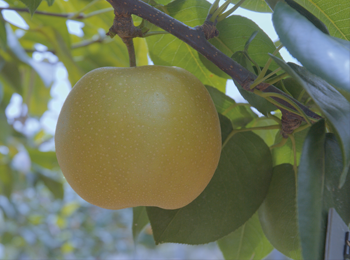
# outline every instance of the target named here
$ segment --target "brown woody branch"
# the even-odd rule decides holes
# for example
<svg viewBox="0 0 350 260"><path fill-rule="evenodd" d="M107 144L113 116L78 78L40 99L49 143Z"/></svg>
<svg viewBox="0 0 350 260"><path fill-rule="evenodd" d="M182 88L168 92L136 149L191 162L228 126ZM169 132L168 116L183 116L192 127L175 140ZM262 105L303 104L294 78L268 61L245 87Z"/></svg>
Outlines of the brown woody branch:
<svg viewBox="0 0 350 260"><path fill-rule="evenodd" d="M230 76L247 91L251 91L250 86L254 81L257 75L255 75L227 56L207 41L208 35L206 36L202 26L192 28L151 6L139 0L106 0L111 4L115 11L115 14L119 14L123 13L129 15L134 14L150 22L175 36L192 47ZM295 103L304 111L306 115L315 119L315 121L321 118L321 117L296 100L286 94L274 86L267 83L262 83L256 86L256 88L264 92L271 92L281 94L292 100ZM300 116L286 113L287 111L280 107L279 108L286 116L290 115L294 125L296 120L300 121L300 123L305 120ZM289 103L276 97L271 97L280 104L285 106L297 112Z"/></svg>

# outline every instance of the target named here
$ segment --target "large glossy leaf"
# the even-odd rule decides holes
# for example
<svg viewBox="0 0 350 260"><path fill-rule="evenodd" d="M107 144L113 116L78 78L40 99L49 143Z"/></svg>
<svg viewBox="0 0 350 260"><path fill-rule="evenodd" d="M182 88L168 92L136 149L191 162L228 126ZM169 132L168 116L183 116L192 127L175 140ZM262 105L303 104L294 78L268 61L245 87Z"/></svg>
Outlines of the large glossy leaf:
<svg viewBox="0 0 350 260"><path fill-rule="evenodd" d="M303 259L319 259L323 258L327 228L327 222L328 212L330 208L335 208L346 224L350 224L350 175L348 175L343 187L339 188L338 182L343 165L341 150L334 134L325 134L324 122L319 121L310 129L303 148L303 154L298 173L298 209L299 227L302 246ZM313 240L309 240L312 236Z"/></svg>
<svg viewBox="0 0 350 260"><path fill-rule="evenodd" d="M205 86L214 102L216 108L219 113L229 118L231 121L234 128L242 127L246 125L258 116L251 110L248 104L238 104L231 98L215 88L209 86Z"/></svg>
<svg viewBox="0 0 350 260"><path fill-rule="evenodd" d="M176 66L181 67L189 71L205 84L212 86L224 92L225 92L226 80L219 77L210 72L203 64L200 60L200 54L189 46L172 35L167 34L167 35L154 36L146 38L149 50L149 54L155 65ZM210 6L209 2L197 0L177 0L167 5L167 9L170 15L189 26L193 27L200 25L205 21ZM156 31L156 28L151 29Z"/></svg>
<svg viewBox="0 0 350 260"><path fill-rule="evenodd" d="M324 188L323 213L324 224L328 215L328 210L331 208L335 208L337 212L341 217L348 226L350 223L350 175L349 171L343 187L339 189L339 183L340 173L342 169L343 165L342 160L342 155L340 147L334 134L326 133L325 150L325 179L323 187Z"/></svg>
<svg viewBox="0 0 350 260"><path fill-rule="evenodd" d="M325 124L324 120L320 120L311 127L308 133L304 143L301 159L298 171L298 178L297 185L298 189L297 194L298 218L298 222L303 259L323 259L323 255L325 236L325 230L320 229L324 225L322 217L322 202L325 168L324 154L325 154L324 146L325 140Z"/></svg>
<svg viewBox="0 0 350 260"><path fill-rule="evenodd" d="M263 231L260 223L259 218L256 212L251 219L250 219L238 229L227 236L217 241L219 247L226 260L231 260L235 259L244 260L260 260L265 258L273 249L273 247L268 240L265 235Z"/></svg>
<svg viewBox="0 0 350 260"><path fill-rule="evenodd" d="M279 251L291 258L301 260L300 242L297 221L296 194L296 188L295 173L291 164L281 164L273 168L273 174L270 187L267 196L259 210L259 216L263 231L273 246ZM317 258L308 258L311 259L319 259Z"/></svg>
<svg viewBox="0 0 350 260"><path fill-rule="evenodd" d="M298 209L299 227L302 246L303 259L319 259L323 258L327 228L327 216L330 208L335 208L346 224L350 224L350 175L348 175L342 188L339 188L338 181L340 177L340 173L343 167L341 150L334 134L325 134L325 128L324 121L320 121L311 127L306 139L303 149L303 153L299 168L298 177L298 199L297 197Z"/></svg>
<svg viewBox="0 0 350 260"><path fill-rule="evenodd" d="M287 4L298 12L312 23L320 30L326 34L329 34L328 28L326 27L324 23L304 7L293 0L285 0L285 1Z"/></svg>
<svg viewBox="0 0 350 260"><path fill-rule="evenodd" d="M233 15L219 22L216 26L219 32L218 36L208 41L213 44L213 45L228 56L230 57L238 51L243 51L247 41L253 33L257 31L257 34L250 44L248 52L250 57L260 66L263 67L269 58L268 53L273 53L276 48L273 42L265 32L256 24L248 18L236 15ZM202 62L213 72L222 77L229 79L232 78L220 70L212 63L205 58L201 57ZM273 70L278 67L274 64L269 68Z"/></svg>
<svg viewBox="0 0 350 260"><path fill-rule="evenodd" d="M142 206L138 206L140 207L134 207L133 210L133 222L132 227L133 239L135 244L140 233L149 222L149 220L147 214L146 207Z"/></svg>
<svg viewBox="0 0 350 260"><path fill-rule="evenodd" d="M350 26L348 25L349 17L349 5L348 0L334 0L330 1L316 0L294 0L304 7L322 21L327 27L331 35L340 38L350 41Z"/></svg>
<svg viewBox="0 0 350 260"><path fill-rule="evenodd" d="M203 192L190 204L182 208L175 210L165 210L154 207L147 207L147 212L152 228L155 240L157 244L165 242L174 242L190 244L196 244L207 243L219 239L235 230L245 223L257 210L265 197L270 181L272 169L271 155L269 149L261 138L250 132L234 134L223 148L218 167L211 181ZM230 121L226 117L221 117L221 121L222 135L225 141L232 129Z"/></svg>
<svg viewBox="0 0 350 260"><path fill-rule="evenodd" d="M304 84L304 89L308 92L315 102L319 107L325 116L330 122L334 128L338 137L341 142L341 144L343 155L343 163L344 161L343 173L341 179L341 186L345 180L346 174L350 166L350 103L338 92L333 88L328 83L317 77L313 75L303 68L298 66L294 64L289 64L292 69L308 84Z"/></svg>
<svg viewBox="0 0 350 260"><path fill-rule="evenodd" d="M344 166L341 181L343 185L350 163L350 103L335 89L325 81L309 72L304 68L291 63L286 64L281 60L275 57L272 58L287 72L302 85L322 112L322 113L335 130L341 146L343 154L343 160Z"/></svg>
<svg viewBox="0 0 350 260"><path fill-rule="evenodd" d="M281 41L292 55L302 63L309 71L322 78L334 86L350 101L350 77L348 77L350 69L350 47L343 44L321 31L303 16L288 5L281 2L276 5L273 16L273 22L277 33Z"/></svg>

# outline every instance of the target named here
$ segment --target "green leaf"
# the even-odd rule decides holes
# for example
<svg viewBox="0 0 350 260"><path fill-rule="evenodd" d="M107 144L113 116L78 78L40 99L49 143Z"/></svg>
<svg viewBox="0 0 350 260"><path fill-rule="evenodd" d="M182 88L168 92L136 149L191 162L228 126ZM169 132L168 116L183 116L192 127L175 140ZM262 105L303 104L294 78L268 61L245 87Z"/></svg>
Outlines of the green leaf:
<svg viewBox="0 0 350 260"><path fill-rule="evenodd" d="M273 246L279 251L289 257L295 259L301 259L299 234L297 221L296 194L296 184L294 171L292 164L281 164L273 168L273 174L269 190L265 200L259 209L259 217L264 233ZM322 259L320 258L307 258L310 259Z"/></svg>
<svg viewBox="0 0 350 260"><path fill-rule="evenodd" d="M271 10L267 4L266 4L264 0L246 0L240 7L253 11L260 12L271 12ZM230 2L235 4L239 2L241 0L230 0L232 1ZM230 9L230 6L229 7Z"/></svg>
<svg viewBox="0 0 350 260"><path fill-rule="evenodd" d="M272 146L275 142L276 135L279 131L279 129L270 129L268 130L253 130L252 132L261 137L265 142L268 146ZM270 119L263 117L259 117L261 118L256 118L246 125L246 128L258 127L262 127L267 126L277 125L277 122L272 119Z"/></svg>
<svg viewBox="0 0 350 260"><path fill-rule="evenodd" d="M34 214L29 216L28 215L28 220L30 223L30 224L34 225L38 225L42 223L44 220L44 216L42 215Z"/></svg>
<svg viewBox="0 0 350 260"><path fill-rule="evenodd" d="M272 150L273 162L273 166L286 163L294 165L294 156L292 144L292 142L289 137L287 141L282 147L277 147ZM296 160L298 166L299 164L303 145L308 129L305 129L294 134L295 143L296 147ZM277 144L282 141L283 137L279 131L276 135L275 144Z"/></svg>
<svg viewBox="0 0 350 260"><path fill-rule="evenodd" d="M68 217L72 215L80 206L81 205L77 202L70 202L66 204L62 207L61 212L61 213L64 217Z"/></svg>
<svg viewBox="0 0 350 260"><path fill-rule="evenodd" d="M349 5L348 0L335 0L331 1L313 0L296 0L299 4L303 6L312 13L324 23L327 27L331 35L340 38L350 41L350 28L348 24L349 22Z"/></svg>
<svg viewBox="0 0 350 260"><path fill-rule="evenodd" d="M72 49L72 55L74 55L76 64L86 73L96 68L109 66L114 67L129 67L129 59L125 45L120 38L115 37L113 40L104 42L103 45L99 44L92 44L86 47L82 48ZM136 54L137 66L142 66L148 64L147 53L147 47L145 39L137 38L134 41L135 52Z"/></svg>
<svg viewBox="0 0 350 260"><path fill-rule="evenodd" d="M31 15L33 16L33 15L38 7L42 1L43 0L19 0L22 2L27 6L29 10Z"/></svg>
<svg viewBox="0 0 350 260"><path fill-rule="evenodd" d="M264 115L266 115L270 112L278 109L277 108L276 106L265 99L264 98L257 95L244 89L238 84L236 84L237 88L242 96L254 107L261 113Z"/></svg>
<svg viewBox="0 0 350 260"><path fill-rule="evenodd" d="M52 6L55 0L46 0L49 6Z"/></svg>
<svg viewBox="0 0 350 260"><path fill-rule="evenodd" d="M0 80L2 87L2 99L0 103L0 107L4 112L10 101L12 97L12 96L15 92L12 86L5 80L4 76L5 75L0 72Z"/></svg>
<svg viewBox="0 0 350 260"><path fill-rule="evenodd" d="M53 28L47 26L39 29L47 38L51 43L52 44L55 51L55 53L65 66L68 72L68 76L72 86L84 75L84 73L81 68L77 65L73 58L71 54L70 48L67 44L65 40L63 35L57 30Z"/></svg>
<svg viewBox="0 0 350 260"><path fill-rule="evenodd" d="M0 74L2 77L12 89L16 92L21 95L23 94L23 89L21 79L21 74L19 68L19 64L16 62L12 61L10 62L6 62L0 72Z"/></svg>
<svg viewBox="0 0 350 260"><path fill-rule="evenodd" d="M174 0L157 0L155 1L159 4L166 5L173 1ZM146 2L148 2L147 0Z"/></svg>
<svg viewBox="0 0 350 260"><path fill-rule="evenodd" d="M60 182L43 174L39 172L36 172L39 174L39 178L52 194L53 195L55 199L59 199L62 200L64 196L64 191L63 184Z"/></svg>
<svg viewBox="0 0 350 260"><path fill-rule="evenodd" d="M132 230L134 243L136 243L138 237L141 232L144 228L149 222L149 220L147 214L146 207L141 206L139 207L134 207L133 210L133 221Z"/></svg>
<svg viewBox="0 0 350 260"><path fill-rule="evenodd" d="M27 147L26 149L27 149L29 155L32 162L33 163L35 163L40 166L44 168L52 170L57 169L59 169L59 167L56 156L56 153L54 152L48 151L50 152L43 152L36 149L31 148Z"/></svg>
<svg viewBox="0 0 350 260"><path fill-rule="evenodd" d="M277 33L281 41L292 55L302 63L309 71L325 80L335 86L350 102L350 77L348 77L350 69L350 48L345 47L344 45L335 40L330 36L322 32L303 16L286 4L281 2L276 5L273 16L273 22ZM291 28L290 24L294 24Z"/></svg>
<svg viewBox="0 0 350 260"><path fill-rule="evenodd" d="M4 164L6 165L0 165L0 194L4 195L8 198L10 199L13 189L14 184L14 180L12 171L10 167L11 166Z"/></svg>
<svg viewBox="0 0 350 260"><path fill-rule="evenodd" d="M24 83L24 91L23 98L28 108L28 112L30 116L37 117L41 117L47 109L47 104L51 97L50 92L50 88L46 88L44 84L38 75L34 70L30 68L23 73Z"/></svg>
<svg viewBox="0 0 350 260"><path fill-rule="evenodd" d="M196 76L203 83L214 87L225 93L226 84L226 80L215 75L208 70L203 64L200 59L200 54L185 43L169 33L164 35L157 35L146 38L150 56L155 65L174 66L181 67L187 70ZM209 2L197 0L177 0L166 6L169 13L169 15L191 27L201 25L205 20L210 6ZM155 27L150 30L160 30Z"/></svg>
<svg viewBox="0 0 350 260"><path fill-rule="evenodd" d="M344 164L343 171L340 183L342 185L345 179L348 170L350 166L350 103L335 89L325 81L309 72L304 68L291 63L286 64L284 61L272 56L276 63L302 85L322 112L328 122L335 130L341 145L343 156L343 162Z"/></svg>
<svg viewBox="0 0 350 260"><path fill-rule="evenodd" d="M61 246L61 250L63 254L68 254L72 252L72 250L73 252L75 248L72 243L68 242L66 242Z"/></svg>
<svg viewBox="0 0 350 260"><path fill-rule="evenodd" d="M154 207L147 207L147 212L152 228L156 244L167 242L173 242L191 244L199 244L206 243L217 240L239 228L242 225L254 214L261 204L265 196L268 189L272 172L272 168L271 155L269 149L261 138L250 132L244 132L234 134L223 148L218 167L211 181L203 192L190 204L182 208L175 210L166 210ZM229 119L221 116L222 141L226 140L232 129Z"/></svg>
<svg viewBox="0 0 350 260"><path fill-rule="evenodd" d="M341 142L344 163L342 176L340 181L341 185L344 183L347 172L350 166L350 103L337 91L333 87L323 80L312 74L302 67L294 64L288 64L300 77L307 84L303 84L305 89L313 99L335 130L338 137Z"/></svg>
<svg viewBox="0 0 350 260"><path fill-rule="evenodd" d="M268 240L263 232L259 219L258 214L256 213L249 220L238 229L227 236L217 241L219 247L226 260L231 260L235 259L244 260L260 260L265 258L273 249L273 247Z"/></svg>
<svg viewBox="0 0 350 260"><path fill-rule="evenodd" d="M275 10L274 9L278 1L281 1L279 0L265 0L266 4L270 7L271 10Z"/></svg>
<svg viewBox="0 0 350 260"><path fill-rule="evenodd" d="M12 31L11 27L7 24L6 29L7 33L8 45L12 52L16 57L18 59L22 62L32 67L40 76L45 84L46 85L50 85L52 82L54 78L53 71L53 65L49 63L45 62L38 62L28 57L28 56L23 48L20 44L14 33Z"/></svg>
<svg viewBox="0 0 350 260"><path fill-rule="evenodd" d="M234 128L242 127L246 125L258 116L251 110L248 104L238 104L231 98L215 88L210 86L206 86L207 89L213 101L218 112L219 113L229 118L231 121Z"/></svg>
<svg viewBox="0 0 350 260"><path fill-rule="evenodd" d="M9 245L11 242L14 236L12 233L8 232L4 232L1 236L0 238L0 242L4 245Z"/></svg>
<svg viewBox="0 0 350 260"><path fill-rule="evenodd" d="M330 208L335 208L337 212L348 226L350 223L350 169L343 187L339 189L339 183L340 173L342 169L343 165L342 160L342 155L340 147L335 135L330 133L326 133L325 150L325 171L324 192L323 218L325 223L328 216L328 212Z"/></svg>
<svg viewBox="0 0 350 260"><path fill-rule="evenodd" d="M350 178L349 176L341 190L338 186L338 182L343 163L342 160L341 150L334 135L329 133L324 136L324 124L321 120L313 126L307 138L303 152L303 158L299 168L298 178L298 205L300 232L303 238L303 248L307 248L303 252L304 259L322 259L323 253L325 246L325 236L327 228L327 222L328 212L330 208L335 208L346 224L350 224ZM276 169L280 168L279 175L280 180L276 182L274 173L271 184L271 189L275 190L280 189L280 193L275 193L274 200L269 200L273 195L269 192L265 201L259 211L260 214L264 213L264 219L261 218L262 224L267 235L273 245L280 251L288 256L292 257L287 251L288 248L299 243L299 233L293 229L298 230L296 222L297 216L295 205L295 181L292 166L284 164L274 168ZM278 221L284 220L287 224L277 225ZM284 200L293 201L292 205L286 203ZM276 204L280 207L273 212L273 211ZM288 166L289 171L281 169ZM270 234L275 239L274 243L270 237ZM314 247L313 253L308 251ZM272 212L275 217L271 218ZM284 234L291 234L289 237ZM266 204L271 204L268 208ZM272 229L275 233L270 233ZM323 141L325 136L325 144ZM285 231L285 226L288 231Z"/></svg>
<svg viewBox="0 0 350 260"><path fill-rule="evenodd" d="M0 80L0 105L1 105L4 95L3 85L2 84Z"/></svg>
<svg viewBox="0 0 350 260"><path fill-rule="evenodd" d="M1 108L0 110L0 145L5 144L7 144L9 139L10 138L12 133L12 129L10 125L8 124L7 119L7 118L4 111Z"/></svg>
<svg viewBox="0 0 350 260"><path fill-rule="evenodd" d="M314 15L301 5L296 2L293 0L285 0L287 4L298 12L312 23L320 30L324 33L329 35L329 33L328 29L322 21L321 21Z"/></svg>
<svg viewBox="0 0 350 260"><path fill-rule="evenodd" d="M235 83L239 91L244 98L253 106L262 113L262 114L267 115L267 113L273 111L277 109L277 107L262 97L259 96L242 88L239 84ZM244 67L253 73L256 74L256 72L253 67L251 62L246 53L242 51L237 51L232 55L232 59L236 61Z"/></svg>
<svg viewBox="0 0 350 260"><path fill-rule="evenodd" d="M272 111L277 110L277 107L262 97L259 96L242 88L239 84L234 84L238 87L237 88L241 94L249 103L250 104L262 113L262 114L267 115L267 113ZM254 73L254 70L249 59L248 58L245 53L241 51L236 51L232 56L233 60L237 61L237 62L250 71Z"/></svg>
<svg viewBox="0 0 350 260"><path fill-rule="evenodd" d="M341 149L334 134L329 133L325 135L325 126L323 120L313 125L309 132L304 144L302 158L299 168L298 177L298 200L299 224L302 246L302 251L304 259L319 259L323 258L327 228L327 222L328 212L330 208L335 208L346 224L350 224L350 173L341 189L338 182L343 165Z"/></svg>
<svg viewBox="0 0 350 260"><path fill-rule="evenodd" d="M276 48L273 42L265 32L255 23L249 19L238 15L233 15L219 22L216 27L220 33L217 37L211 39L208 41L225 54L230 57L238 51L243 51L246 43L253 33L257 31L258 33L250 44L248 52L250 57L261 67L263 67L269 58L268 53L273 53L276 49ZM231 79L231 77L219 69L211 62L202 56L201 55L201 60L206 66L211 71L224 78ZM278 67L273 63L270 68L272 71ZM234 57L233 59L237 61Z"/></svg>
<svg viewBox="0 0 350 260"><path fill-rule="evenodd" d="M7 35L5 25L6 23L3 17L1 11L0 13L0 48L1 48L6 51L7 47Z"/></svg>
<svg viewBox="0 0 350 260"><path fill-rule="evenodd" d="M305 140L298 172L298 178L297 185L298 189L297 194L298 220L299 229L302 252L303 259L323 259L325 235L325 231L320 228L324 225L322 217L322 211L323 207L322 203L323 189L323 184L325 177L325 163L324 156L325 152L324 148L325 138L325 123L323 119L313 125L310 129Z"/></svg>
<svg viewBox="0 0 350 260"><path fill-rule="evenodd" d="M308 99L310 97L303 87L298 81L291 77L287 77L289 78L283 79L283 83L288 92L292 95L292 97L298 100L302 103L305 104L305 103ZM282 85L280 84L276 84L277 87L279 87ZM308 105L309 107L310 102L309 100Z"/></svg>

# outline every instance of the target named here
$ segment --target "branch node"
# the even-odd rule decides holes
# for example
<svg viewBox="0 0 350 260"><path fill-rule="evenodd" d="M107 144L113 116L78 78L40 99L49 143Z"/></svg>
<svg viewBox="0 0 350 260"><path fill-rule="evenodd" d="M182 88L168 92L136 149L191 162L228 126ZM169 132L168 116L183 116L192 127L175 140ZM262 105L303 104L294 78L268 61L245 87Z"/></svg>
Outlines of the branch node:
<svg viewBox="0 0 350 260"><path fill-rule="evenodd" d="M140 28L134 26L131 15L128 13L122 13L124 12L119 13L115 12L115 16L112 27L110 28L108 33L106 34L112 38L116 35L117 35L123 39L123 40L127 40L127 38L131 38L140 37L142 36L142 32Z"/></svg>
<svg viewBox="0 0 350 260"><path fill-rule="evenodd" d="M212 38L217 37L219 34L219 32L216 27L214 23L208 20L206 20L203 24L203 25L195 27L196 30L201 31L204 33L206 39L208 40Z"/></svg>
<svg viewBox="0 0 350 260"><path fill-rule="evenodd" d="M292 134L294 131L296 129L301 125L302 121L302 119L298 116L294 114L284 110L282 110L282 116L281 120L282 126L282 135L284 138L288 138L288 135Z"/></svg>

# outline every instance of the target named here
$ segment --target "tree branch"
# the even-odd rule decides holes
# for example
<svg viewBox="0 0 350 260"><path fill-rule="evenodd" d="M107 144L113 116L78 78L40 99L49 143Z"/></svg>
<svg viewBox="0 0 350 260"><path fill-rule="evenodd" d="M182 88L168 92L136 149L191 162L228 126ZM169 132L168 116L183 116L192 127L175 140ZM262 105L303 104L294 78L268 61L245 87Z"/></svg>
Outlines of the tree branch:
<svg viewBox="0 0 350 260"><path fill-rule="evenodd" d="M57 17L68 18L75 14L73 13L69 14L65 14L53 13L41 11L35 11L35 14L51 16ZM4 10L10 10L20 12L25 12L29 13L29 11L27 8L23 8L7 7L0 7L0 12ZM79 15L74 17L74 19L84 19L85 17L85 15L83 14L79 14Z"/></svg>
<svg viewBox="0 0 350 260"><path fill-rule="evenodd" d="M85 40L75 44L72 44L71 49L71 50L80 48L88 46L92 44L98 43L102 43L106 42L106 40L102 38L96 38L98 39L90 40ZM54 54L56 53L55 50L49 49L41 51L42 50L30 49L25 49L26 52L30 53L37 52L41 53L50 52Z"/></svg>
<svg viewBox="0 0 350 260"><path fill-rule="evenodd" d="M193 28L188 26L166 14L155 8L139 0L106 0L111 4L114 9L116 14L134 14L152 23L170 33L189 45L212 62L231 77L247 91L252 91L249 86L253 83L257 76L246 69L216 48L211 44L207 40L202 26L198 26ZM292 100L296 104L304 111L306 115L315 119L315 121L321 118L321 117L296 100L274 86L267 83L261 83L255 88L264 92L269 92L281 94ZM288 102L276 97L271 97L280 104L289 108L298 113ZM294 115L302 121L305 121L301 116ZM283 108L279 107L283 114L286 112ZM296 120L294 116L292 120Z"/></svg>

